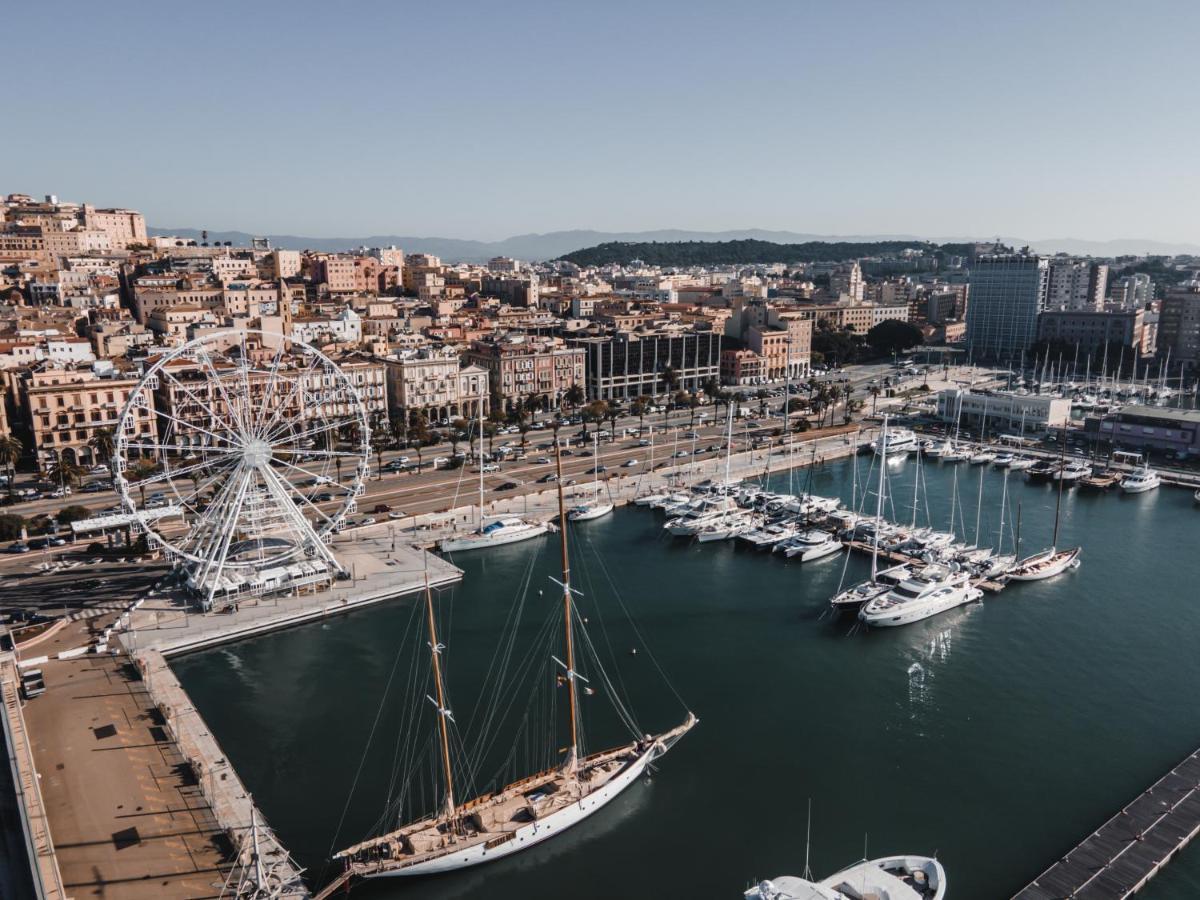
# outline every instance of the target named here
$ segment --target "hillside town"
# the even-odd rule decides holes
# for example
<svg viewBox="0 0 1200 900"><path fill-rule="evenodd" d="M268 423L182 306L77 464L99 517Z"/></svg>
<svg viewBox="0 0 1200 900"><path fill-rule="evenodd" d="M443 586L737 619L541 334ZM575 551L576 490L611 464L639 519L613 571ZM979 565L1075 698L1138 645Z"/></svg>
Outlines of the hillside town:
<svg viewBox="0 0 1200 900"><path fill-rule="evenodd" d="M854 362L867 351L935 346L961 359L1029 366L1042 353L1105 355L1109 367L1155 361L1180 375L1200 363L1200 259L1153 260L1170 280L1155 282L1140 258L1104 260L1040 256L998 245L976 245L964 256L917 247L889 256L821 262L665 267L638 262L582 267L566 260L531 262L496 257L483 264L453 262L396 247L364 247L350 254L282 249L260 238L247 247L151 233L141 212L11 193L4 199L0 238L0 431L8 437L8 456L32 458L38 470L103 465L111 431L138 379L164 352L218 331L256 331L279 337L258 351L289 360L297 343L314 347L350 374L370 413L373 430L420 434L473 417L504 424L541 411L637 409L660 403L685 405L718 397L750 398L788 379L799 384L828 368ZM197 414L178 392L163 389L139 416L146 434L163 421Z"/></svg>

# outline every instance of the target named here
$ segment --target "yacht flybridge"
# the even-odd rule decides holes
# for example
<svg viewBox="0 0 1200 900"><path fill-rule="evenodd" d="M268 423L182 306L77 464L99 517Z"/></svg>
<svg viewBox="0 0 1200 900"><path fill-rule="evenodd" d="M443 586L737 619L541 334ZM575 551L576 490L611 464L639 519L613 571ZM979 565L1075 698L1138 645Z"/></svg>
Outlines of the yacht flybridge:
<svg viewBox="0 0 1200 900"><path fill-rule="evenodd" d="M343 850L333 856L345 866L340 876L317 896L322 899L358 879L439 874L502 858L552 838L595 813L636 782L652 762L664 754L699 721L689 711L680 725L658 734L641 734L627 744L587 755L581 754L582 726L579 693L595 694L601 684L612 687L597 658L590 659L595 668L586 670L598 687L593 688L578 667L576 649L591 653L592 644L575 609L577 591L571 585L566 517L561 478L561 460L558 456L561 564L563 638L559 656L549 656L557 668L554 682L543 683L543 690L566 692L568 726L567 745L557 764L464 802L455 794L456 783L470 777L472 767L464 757L463 739L450 708L442 671L443 645L439 643L433 599L427 582L424 607L431 666L432 693L426 696L436 713L438 789L441 796L438 811ZM614 705L631 731L635 728L626 706L614 697ZM551 749L558 744L552 724L547 739ZM419 701L420 688L412 695Z"/></svg>
<svg viewBox="0 0 1200 900"><path fill-rule="evenodd" d="M880 440L869 443L870 448L878 455L892 456L897 455L906 455L917 448L919 444L915 433L910 430L896 427L885 435L881 435Z"/></svg>
<svg viewBox="0 0 1200 900"><path fill-rule="evenodd" d="M946 876L942 866L935 858L916 856L895 856L872 860L864 860L818 882L810 880L806 877L782 876L761 882L744 893L746 900L873 900L943 900L946 892Z"/></svg>

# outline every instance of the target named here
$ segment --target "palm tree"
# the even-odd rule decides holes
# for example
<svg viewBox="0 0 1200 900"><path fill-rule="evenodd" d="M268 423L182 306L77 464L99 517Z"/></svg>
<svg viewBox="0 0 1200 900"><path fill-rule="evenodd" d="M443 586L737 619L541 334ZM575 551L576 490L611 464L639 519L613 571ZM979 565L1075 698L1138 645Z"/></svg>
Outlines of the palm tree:
<svg viewBox="0 0 1200 900"><path fill-rule="evenodd" d="M609 405L606 401L600 400L591 402L583 409L583 419L584 425L583 436L586 440L587 434L587 423L601 423L607 414Z"/></svg>
<svg viewBox="0 0 1200 900"><path fill-rule="evenodd" d="M867 389L872 398L872 416L876 415L877 399L881 392L881 388L875 384L871 384Z"/></svg>
<svg viewBox="0 0 1200 900"><path fill-rule="evenodd" d="M649 400L650 399L643 395L637 398L630 404L629 411L630 415L637 416L639 421L639 434L644 431L644 419Z"/></svg>
<svg viewBox="0 0 1200 900"><path fill-rule="evenodd" d="M14 491L15 469L24 452L24 444L14 435L9 434L0 436L0 465L4 466L8 476L8 492L11 500Z"/></svg>
<svg viewBox="0 0 1200 900"><path fill-rule="evenodd" d="M146 480L158 472L160 468L158 464L148 458L143 458L134 463L131 469L131 474L136 482L139 489L142 507L145 508L146 504Z"/></svg>
<svg viewBox="0 0 1200 900"><path fill-rule="evenodd" d="M700 404L701 406L699 396L695 393L689 393L686 402L690 409L690 427L694 428L696 412Z"/></svg>
<svg viewBox="0 0 1200 900"><path fill-rule="evenodd" d="M85 470L77 463L73 452L57 451L47 473L50 478L57 481L61 487L66 488L74 486L82 477Z"/></svg>
<svg viewBox="0 0 1200 900"><path fill-rule="evenodd" d="M421 473L423 464L422 457L422 449L430 439L430 434L427 415L423 409L412 410L411 417L412 419L409 430L411 438L415 441L415 447L418 458L417 472Z"/></svg>
<svg viewBox="0 0 1200 900"><path fill-rule="evenodd" d="M388 434L381 430L372 430L371 439L371 446L376 458L376 480L382 480L382 454L390 439Z"/></svg>
<svg viewBox="0 0 1200 900"><path fill-rule="evenodd" d="M607 405L604 417L610 422L610 443L615 442L616 436L616 423L618 419L623 413L622 409L616 401L610 401Z"/></svg>
<svg viewBox="0 0 1200 900"><path fill-rule="evenodd" d="M487 421L483 427L485 436L487 437L489 450L489 456L494 456L494 440L499 431L499 427L495 422Z"/></svg>
<svg viewBox="0 0 1200 900"><path fill-rule="evenodd" d="M115 452L115 443L113 430L106 428L96 430L89 440L87 446L93 451L93 462L109 465Z"/></svg>
<svg viewBox="0 0 1200 900"><path fill-rule="evenodd" d="M680 382L680 378L677 370L672 365L667 365L662 371L661 376L661 380L665 387L668 395L673 393Z"/></svg>
<svg viewBox="0 0 1200 900"><path fill-rule="evenodd" d="M573 413L586 401L586 394L581 384L577 382L572 384L563 397L563 401Z"/></svg>
<svg viewBox="0 0 1200 900"><path fill-rule="evenodd" d="M717 378L709 376L701 383L701 388L706 396L715 403L720 391L720 386Z"/></svg>

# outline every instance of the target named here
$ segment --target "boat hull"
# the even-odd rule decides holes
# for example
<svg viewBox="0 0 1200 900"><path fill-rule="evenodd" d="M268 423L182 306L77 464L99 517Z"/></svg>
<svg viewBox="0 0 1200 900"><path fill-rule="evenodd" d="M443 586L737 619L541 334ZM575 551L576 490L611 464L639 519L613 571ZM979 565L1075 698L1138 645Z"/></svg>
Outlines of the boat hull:
<svg viewBox="0 0 1200 900"><path fill-rule="evenodd" d="M909 609L890 609L878 614L868 613L866 607L858 613L860 621L871 627L896 627L921 621L952 609L980 599L982 592L979 588L964 587L950 595L914 605Z"/></svg>
<svg viewBox="0 0 1200 900"><path fill-rule="evenodd" d="M600 518L607 515L613 511L614 507L612 504L603 504L596 506L591 506L586 508L574 509L569 512L567 517L571 521L588 521Z"/></svg>
<svg viewBox="0 0 1200 900"><path fill-rule="evenodd" d="M366 875L366 878L406 877L437 874L469 867L504 858L547 840L577 824L601 809L634 784L647 767L660 752L657 746L652 746L620 773L602 787L573 804L505 835L498 834L496 838L507 837L501 844L490 847L496 840L471 845L458 852L400 868Z"/></svg>
<svg viewBox="0 0 1200 900"><path fill-rule="evenodd" d="M444 552L457 552L495 547L531 539L545 534L548 530L548 526L544 524L532 525L525 529L492 535L473 535L460 538L453 538L442 541L439 547Z"/></svg>
<svg viewBox="0 0 1200 900"><path fill-rule="evenodd" d="M1008 579L1014 581L1037 581L1054 577L1077 565L1081 548L1075 548L1070 550L1054 552L1048 551L1034 556L1020 562L1006 575Z"/></svg>
<svg viewBox="0 0 1200 900"><path fill-rule="evenodd" d="M1122 492L1133 494L1142 493L1157 489L1160 485L1160 481L1148 481L1146 482L1136 482L1132 484L1123 481L1120 485Z"/></svg>

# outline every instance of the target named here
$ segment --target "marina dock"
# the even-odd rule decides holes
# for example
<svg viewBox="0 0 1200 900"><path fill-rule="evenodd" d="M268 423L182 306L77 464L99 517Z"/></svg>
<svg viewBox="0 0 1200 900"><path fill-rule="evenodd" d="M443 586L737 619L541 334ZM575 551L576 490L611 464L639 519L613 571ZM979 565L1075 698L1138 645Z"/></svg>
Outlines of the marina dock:
<svg viewBox="0 0 1200 900"><path fill-rule="evenodd" d="M1077 898L1081 900L1120 900L1137 892L1200 831L1200 751L1198 749L1110 819L1015 896L1012 900L1055 900L1059 898Z"/></svg>

